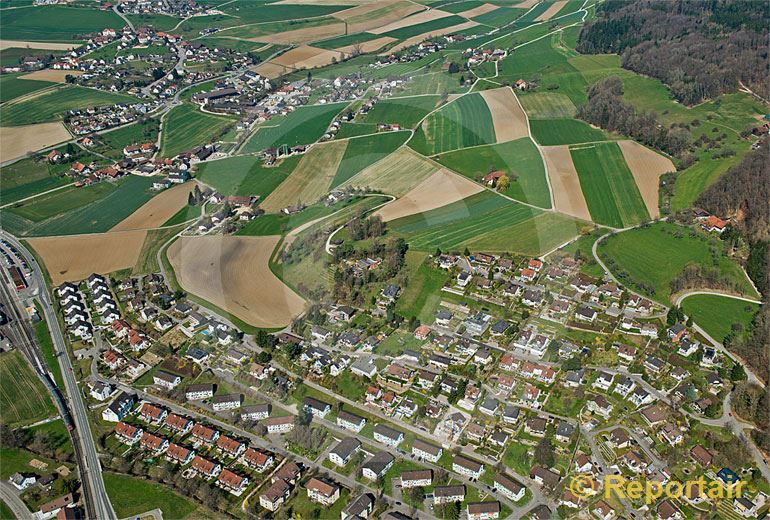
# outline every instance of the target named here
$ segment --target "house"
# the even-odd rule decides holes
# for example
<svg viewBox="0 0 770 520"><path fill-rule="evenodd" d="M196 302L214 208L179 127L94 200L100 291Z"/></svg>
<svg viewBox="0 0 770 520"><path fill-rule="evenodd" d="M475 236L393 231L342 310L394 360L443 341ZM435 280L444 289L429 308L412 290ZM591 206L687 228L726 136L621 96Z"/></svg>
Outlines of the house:
<svg viewBox="0 0 770 520"><path fill-rule="evenodd" d="M139 412L142 419L150 423L157 424L163 421L168 414L166 410L155 405L150 403L145 402L142 405Z"/></svg>
<svg viewBox="0 0 770 520"><path fill-rule="evenodd" d="M274 458L271 453L251 448L246 449L246 450L241 458L243 464L259 473L262 473L268 469L274 462Z"/></svg>
<svg viewBox="0 0 770 520"><path fill-rule="evenodd" d="M453 485L451 486L438 486L434 488L434 505L438 505L464 501L465 497L465 485Z"/></svg>
<svg viewBox="0 0 770 520"><path fill-rule="evenodd" d="M734 499L733 506L736 512L740 515L746 518L750 518L755 517L758 511L758 506L752 501L745 497L741 496Z"/></svg>
<svg viewBox="0 0 770 520"><path fill-rule="evenodd" d="M371 359L364 359L360 358L352 364L350 368L352 373L361 377L372 378L377 374L377 368Z"/></svg>
<svg viewBox="0 0 770 520"><path fill-rule="evenodd" d="M534 417L526 421L525 426L525 432L531 435L540 437L544 436L547 428L547 423L546 419L539 417Z"/></svg>
<svg viewBox="0 0 770 520"><path fill-rule="evenodd" d="M200 423L196 423L192 428L191 433L193 438L197 441L205 443L210 445L214 444L220 435L219 431L212 428L206 426Z"/></svg>
<svg viewBox="0 0 770 520"><path fill-rule="evenodd" d="M303 401L303 405L305 409L311 413L315 417L324 418L331 410L331 406L330 404L311 397L305 397Z"/></svg>
<svg viewBox="0 0 770 520"><path fill-rule="evenodd" d="M144 432L141 439L140 443L143 448L151 452L155 455L158 455L162 453L167 449L169 445L169 441L165 439L155 435L148 432Z"/></svg>
<svg viewBox="0 0 770 520"><path fill-rule="evenodd" d="M462 271L457 276L457 285L462 288L466 287L469 283L471 281L472 277L468 272Z"/></svg>
<svg viewBox="0 0 770 520"><path fill-rule="evenodd" d="M366 423L366 419L355 414L343 410L338 413L336 421L338 426L359 433L364 427Z"/></svg>
<svg viewBox="0 0 770 520"><path fill-rule="evenodd" d="M424 470L411 470L402 472L400 478L402 488L425 487L432 485L432 479L433 473L431 469L426 469Z"/></svg>
<svg viewBox="0 0 770 520"><path fill-rule="evenodd" d="M367 520L372 513L374 506L374 498L369 494L362 494L355 499L349 502L348 504L341 513L341 520L356 519L356 520L361 519Z"/></svg>
<svg viewBox="0 0 770 520"><path fill-rule="evenodd" d="M272 417L265 420L264 424L266 427L269 434L275 434L286 433L294 429L294 416L286 416L284 417Z"/></svg>
<svg viewBox="0 0 770 520"><path fill-rule="evenodd" d="M623 428L618 427L613 430L610 435L610 440L615 448L626 448L630 446L631 442L630 438L627 432Z"/></svg>
<svg viewBox="0 0 770 520"><path fill-rule="evenodd" d="M419 371L417 383L421 388L425 389L429 389L433 388L438 381L441 376L437 373L432 372L423 369Z"/></svg>
<svg viewBox="0 0 770 520"><path fill-rule="evenodd" d="M221 435L218 439L216 444L219 451L231 457L236 458L246 449L245 445L241 442L226 435Z"/></svg>
<svg viewBox="0 0 770 520"><path fill-rule="evenodd" d="M668 337L672 342L677 342L681 340L685 336L686 332L686 328L681 323L677 323L667 329Z"/></svg>
<svg viewBox="0 0 770 520"><path fill-rule="evenodd" d="M480 478L484 471L484 465L460 455L456 455L454 458L452 467L455 472L473 479L477 479Z"/></svg>
<svg viewBox="0 0 770 520"><path fill-rule="evenodd" d="M195 455L193 459L190 469L197 474L202 476L207 479L216 477L221 472L222 466L217 462L213 462L198 455Z"/></svg>
<svg viewBox="0 0 770 520"><path fill-rule="evenodd" d="M496 399L491 397L486 397L479 407L479 410L483 413L487 415L494 416L497 411L501 402Z"/></svg>
<svg viewBox="0 0 770 520"><path fill-rule="evenodd" d="M240 411L240 419L244 421L255 421L267 419L269 416L271 405L267 403L262 403L260 404L243 406Z"/></svg>
<svg viewBox="0 0 770 520"><path fill-rule="evenodd" d="M520 413L520 409L514 405L506 404L506 405L503 411L503 419L505 423L512 424L516 423L519 417Z"/></svg>
<svg viewBox="0 0 770 520"><path fill-rule="evenodd" d="M224 395L214 396L211 401L212 407L215 411L222 411L235 409L241 406L243 399L243 394L228 394Z"/></svg>
<svg viewBox="0 0 770 520"><path fill-rule="evenodd" d="M223 469L219 475L217 483L221 488L226 490L236 496L240 496L247 487L248 487L249 481L248 477L241 476L228 469Z"/></svg>
<svg viewBox="0 0 770 520"><path fill-rule="evenodd" d="M682 431L675 425L671 423L666 423L662 429L661 428L660 434L671 446L675 446L683 442L684 439Z"/></svg>
<svg viewBox="0 0 770 520"><path fill-rule="evenodd" d="M175 464L186 465L191 461L194 455L194 451L188 449L176 444L172 443L167 448L165 456L166 460Z"/></svg>
<svg viewBox="0 0 770 520"><path fill-rule="evenodd" d="M657 404L649 406L640 412L643 418L650 426L654 426L668 419L669 413L665 406L658 402Z"/></svg>
<svg viewBox="0 0 770 520"><path fill-rule="evenodd" d="M166 417L165 422L165 426L171 430L179 434L183 435L189 432L193 428L193 423L190 419L171 413Z"/></svg>
<svg viewBox="0 0 770 520"><path fill-rule="evenodd" d="M633 391L629 398L632 403L638 407L647 404L651 403L654 399L652 395L641 387L636 387Z"/></svg>
<svg viewBox="0 0 770 520"><path fill-rule="evenodd" d="M106 421L115 422L121 421L130 411L136 401L134 394L129 394L125 392L121 392L102 413L102 419Z"/></svg>
<svg viewBox="0 0 770 520"><path fill-rule="evenodd" d="M573 435L575 430L575 426L570 423L566 421L561 421L556 429L555 435L555 439L560 442L567 443Z"/></svg>
<svg viewBox="0 0 770 520"><path fill-rule="evenodd" d="M593 515L597 517L601 520L611 520L617 516L615 510L608 504L605 501L601 500L596 503L591 511Z"/></svg>
<svg viewBox="0 0 770 520"><path fill-rule="evenodd" d="M68 511L72 511L74 507L75 503L72 493L67 494L41 505L39 510L34 516L43 520L44 520L56 517L67 519L73 517L65 512Z"/></svg>
<svg viewBox="0 0 770 520"><path fill-rule="evenodd" d="M439 446L433 445L419 439L415 439L412 446L412 453L415 457L435 463L439 460L443 453L443 449Z"/></svg>
<svg viewBox="0 0 770 520"><path fill-rule="evenodd" d="M323 481L314 477L307 482L306 487L307 495L309 500L316 502L328 507L335 503L340 498L340 488L336 486Z"/></svg>
<svg viewBox="0 0 770 520"><path fill-rule="evenodd" d="M181 377L175 374L162 370L158 370L153 376L153 381L155 385L160 386L166 388L170 390L173 389L181 383Z"/></svg>
<svg viewBox="0 0 770 520"><path fill-rule="evenodd" d="M593 465L590 458L586 454L580 453L575 457L574 462L574 470L580 473L591 473L593 470Z"/></svg>
<svg viewBox="0 0 770 520"><path fill-rule="evenodd" d="M267 490L260 494L259 499L261 507L273 512L277 511L286 500L288 499L291 489L287 482L281 479L276 479Z"/></svg>
<svg viewBox="0 0 770 520"><path fill-rule="evenodd" d="M607 419L609 416L614 406L602 395L598 395L588 400L587 405L588 410L597 414Z"/></svg>
<svg viewBox="0 0 770 520"><path fill-rule="evenodd" d="M111 394L115 391L115 387L111 384L100 381L97 381L90 385L91 386L90 391L90 395L95 399L102 401L107 400Z"/></svg>
<svg viewBox="0 0 770 520"><path fill-rule="evenodd" d="M375 440L384 444L396 447L404 440L404 433L399 431L380 423L380 424L375 425L373 432Z"/></svg>
<svg viewBox="0 0 770 520"><path fill-rule="evenodd" d="M497 473L494 478L494 489L502 494L514 502L521 500L526 492L526 488L518 482L509 477L503 473Z"/></svg>
<svg viewBox="0 0 770 520"><path fill-rule="evenodd" d="M591 323L595 321L597 314L596 310L584 304L578 306L575 312L575 317L577 320L584 321Z"/></svg>
<svg viewBox="0 0 770 520"><path fill-rule="evenodd" d="M362 465L362 473L364 477L370 480L375 481L386 472L395 463L395 458L389 453L384 451L376 454Z"/></svg>
<svg viewBox="0 0 770 520"><path fill-rule="evenodd" d="M612 384L614 377L613 375L605 372L600 372L591 387L606 391L609 389Z"/></svg>
<svg viewBox="0 0 770 520"><path fill-rule="evenodd" d="M716 232L721 234L726 228L727 222L711 214L701 225L702 228L708 232Z"/></svg>
<svg viewBox="0 0 770 520"><path fill-rule="evenodd" d="M330 451L328 456L329 460L338 466L344 466L348 463L361 447L361 442L352 437L347 437L343 439Z"/></svg>
<svg viewBox="0 0 770 520"><path fill-rule="evenodd" d="M561 478L559 474L549 469L539 465L536 465L531 469L529 477L541 486L553 487L557 484Z"/></svg>
<svg viewBox="0 0 770 520"><path fill-rule="evenodd" d="M431 330L428 326L423 324L419 326L415 329L414 334L415 338L422 341L426 340L429 336Z"/></svg>
<svg viewBox="0 0 770 520"><path fill-rule="evenodd" d="M483 502L469 503L467 506L467 520L480 520L497 519L500 515L500 503L497 501L487 501Z"/></svg>
<svg viewBox="0 0 770 520"><path fill-rule="evenodd" d="M617 383L614 388L612 392L618 394L625 398L636 388L636 384L631 378L627 376L623 376Z"/></svg>

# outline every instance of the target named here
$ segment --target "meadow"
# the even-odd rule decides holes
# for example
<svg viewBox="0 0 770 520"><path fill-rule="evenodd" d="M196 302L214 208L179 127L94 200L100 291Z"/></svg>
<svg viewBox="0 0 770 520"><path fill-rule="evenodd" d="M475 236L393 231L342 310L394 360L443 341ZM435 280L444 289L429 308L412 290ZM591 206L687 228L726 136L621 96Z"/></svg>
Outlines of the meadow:
<svg viewBox="0 0 770 520"><path fill-rule="evenodd" d="M266 197L293 171L300 159L300 156L293 156L280 160L273 166L264 166L262 160L256 156L246 155L244 156L235 156L220 160L207 162L200 165L197 175L198 179L211 186L224 195L258 195L262 200Z"/></svg>
<svg viewBox="0 0 770 520"><path fill-rule="evenodd" d="M670 282L681 273L688 264L695 264L707 268L717 268L722 279L733 283L742 294L756 298L756 292L739 266L721 252L723 244L715 238L710 238L699 232L690 230L670 223L659 222L654 224L614 234L600 242L598 251L601 258L621 281L661 303L669 304ZM641 288L640 284L655 289L651 293ZM712 250L716 250L716 257L712 256Z"/></svg>
<svg viewBox="0 0 770 520"><path fill-rule="evenodd" d="M161 247L175 235L184 229L184 226L178 225L159 229L152 229L147 231L146 236L137 260L131 271L132 275L153 273L159 271L160 267L157 259L157 255ZM195 210L198 216L201 210L197 207L189 207L184 209Z"/></svg>
<svg viewBox="0 0 770 520"><path fill-rule="evenodd" d="M542 159L534 143L528 137L514 141L451 152L437 156L436 161L469 178L479 181L485 175L493 170L502 170L511 180L510 186L504 194L521 201L545 208L551 208L550 196Z"/></svg>
<svg viewBox="0 0 770 520"><path fill-rule="evenodd" d="M490 192L486 191L449 205L425 213L413 215L393 221L390 226L395 233L405 237L413 249L421 251L433 251L438 247L445 251L460 250L465 247L501 252L506 251L527 254L540 254L576 235L578 231L578 224L573 220L555 213L545 213L510 201Z"/></svg>
<svg viewBox="0 0 770 520"><path fill-rule="evenodd" d="M32 423L56 414L56 409L45 387L32 370L27 362L19 351L12 351L0 354L0 411L0 424L15 426Z"/></svg>
<svg viewBox="0 0 770 520"><path fill-rule="evenodd" d="M431 111L436 107L440 100L440 96L434 95L394 98L387 99L377 102L371 110L365 114L360 115L356 117L356 121L360 123L371 123L400 124L402 128L413 128Z"/></svg>
<svg viewBox="0 0 770 520"><path fill-rule="evenodd" d="M325 49L333 49L361 43L373 40L381 37L381 35L377 35L365 32L360 32L336 37L317 42L315 42L313 46Z"/></svg>
<svg viewBox="0 0 770 520"><path fill-rule="evenodd" d="M438 170L437 166L408 148L404 147L365 168L340 185L344 187L354 187L365 188L399 197L405 194Z"/></svg>
<svg viewBox="0 0 770 520"><path fill-rule="evenodd" d="M489 25L495 27L501 27L509 24L518 19L526 11L525 9L506 7L501 7L497 9L471 18L473 20L482 24Z"/></svg>
<svg viewBox="0 0 770 520"><path fill-rule="evenodd" d="M494 143L496 139L492 122L492 116L486 103L479 93L473 93L460 97L428 116L415 132L414 137L408 142L411 147L424 155L431 155L456 149Z"/></svg>
<svg viewBox="0 0 770 520"><path fill-rule="evenodd" d="M519 99L528 117L534 119L571 118L575 116L576 108L571 99L566 95L555 92L546 92L526 93L519 95Z"/></svg>
<svg viewBox="0 0 770 520"><path fill-rule="evenodd" d="M198 506L192 501L178 494L164 485L121 474L105 472L103 476L106 489L118 517L123 518L135 516L146 511L149 504L160 509L165 517L183 519L195 512Z"/></svg>
<svg viewBox="0 0 770 520"><path fill-rule="evenodd" d="M166 115L161 140L161 155L165 157L171 157L197 146L207 144L225 132L227 128L234 123L234 119L229 117L214 115L200 111L198 107L190 103L185 103L174 108Z"/></svg>
<svg viewBox="0 0 770 520"><path fill-rule="evenodd" d="M593 220L598 223L617 228L627 227L641 222L650 218L640 192L619 148L616 143L597 143L593 145L572 148L570 152L580 181L581 188Z"/></svg>
<svg viewBox="0 0 770 520"><path fill-rule="evenodd" d="M383 36L387 36L401 40L433 31L460 24L467 20L459 16L453 15L432 20L417 24L399 28L382 34ZM405 21L410 19L406 17Z"/></svg>
<svg viewBox="0 0 770 520"><path fill-rule="evenodd" d="M686 315L692 318L694 322L706 331L711 337L720 342L724 342L725 338L732 333L739 334L748 332L753 319L761 306L757 304L717 295L693 295L686 298L681 302L681 306ZM737 325L736 329L733 332L733 327Z"/></svg>
<svg viewBox="0 0 770 520"><path fill-rule="evenodd" d="M287 115L274 126L270 126L270 123L258 129L243 146L243 153L260 152L267 148L285 145L290 146L313 143L324 134L335 115L345 107L348 103L335 103L333 104L306 106L295 110Z"/></svg>
<svg viewBox="0 0 770 520"><path fill-rule="evenodd" d="M429 323L433 321L441 300L441 294L440 290L450 278L447 272L434 267L432 259L428 259L427 254L409 250L406 255L406 268L408 275L408 284L399 298L396 305L396 310L400 315L408 317L415 316L423 323ZM381 353L379 347L377 353Z"/></svg>
<svg viewBox="0 0 770 520"><path fill-rule="evenodd" d="M348 144L331 185L332 189L345 182L367 167L384 158L393 152L404 143L409 136L409 132L389 132L347 140Z"/></svg>
<svg viewBox="0 0 770 520"><path fill-rule="evenodd" d="M0 191L0 206L64 185L69 184L73 181L62 174L68 169L68 165L51 165L44 159L39 162L32 158L27 158L15 162L7 166L0 168L0 183L3 187Z"/></svg>
<svg viewBox="0 0 770 520"><path fill-rule="evenodd" d="M99 147L97 151L116 159L123 159L123 149L127 146L135 144L150 143L156 143L158 134L160 130L160 123L158 118L148 118L134 124L117 129L100 135L98 139L104 146Z"/></svg>
<svg viewBox="0 0 770 520"><path fill-rule="evenodd" d="M530 127L533 138L542 146L564 145L569 144L576 144L599 141L606 141L608 138L602 130L594 128L582 121L573 119L530 119Z"/></svg>
<svg viewBox="0 0 770 520"><path fill-rule="evenodd" d="M341 139L368 135L377 133L378 131L377 124L373 123L354 123L342 123L335 137L337 139Z"/></svg>
<svg viewBox="0 0 770 520"><path fill-rule="evenodd" d="M124 21L115 13L91 8L87 9L59 6L40 6L32 8L24 8L4 10L3 15L3 39L18 40L71 42L77 36L100 31L106 27L119 28L124 25Z"/></svg>
<svg viewBox="0 0 770 520"><path fill-rule="evenodd" d="M18 207L15 206L3 212L4 227L10 232L22 236L68 235L86 233L97 233L106 231L131 214L155 194L151 189L153 178L131 176L118 181L116 185L101 183L90 187L65 189L33 200ZM39 219L37 222L24 217L23 214ZM64 212L59 211L60 205L69 209Z"/></svg>
<svg viewBox="0 0 770 520"><path fill-rule="evenodd" d="M5 74L0 77L0 104L31 93L36 91L56 85L56 83L47 81L19 79L19 74Z"/></svg>
<svg viewBox="0 0 770 520"><path fill-rule="evenodd" d="M121 102L138 102L137 98L128 95L113 93L76 86L63 86L58 89L27 100L22 100L16 103L3 104L0 108L0 120L3 126L17 126L52 121L59 119L69 110L104 105L108 105Z"/></svg>

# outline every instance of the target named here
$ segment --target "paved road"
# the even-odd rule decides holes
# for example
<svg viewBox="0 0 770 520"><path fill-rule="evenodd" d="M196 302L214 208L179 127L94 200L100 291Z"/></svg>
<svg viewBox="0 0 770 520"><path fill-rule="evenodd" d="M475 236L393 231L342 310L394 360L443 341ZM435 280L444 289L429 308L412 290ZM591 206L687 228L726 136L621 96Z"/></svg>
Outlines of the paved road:
<svg viewBox="0 0 770 520"><path fill-rule="evenodd" d="M100 462L89 424L87 412L81 397L67 350L65 341L40 268L32 254L14 237L1 230L0 235L14 245L24 256L33 274L29 278L30 287L38 287L37 298L40 304L52 338L56 355L59 361L72 420L75 426L74 437L80 475L83 483L86 506L92 517L101 520L114 520L116 516L105 489Z"/></svg>
<svg viewBox="0 0 770 520"><path fill-rule="evenodd" d="M22 500L18 497L18 491L9 483L2 481L0 484L0 499L11 509L17 520L25 519L24 520L32 518L32 514Z"/></svg>

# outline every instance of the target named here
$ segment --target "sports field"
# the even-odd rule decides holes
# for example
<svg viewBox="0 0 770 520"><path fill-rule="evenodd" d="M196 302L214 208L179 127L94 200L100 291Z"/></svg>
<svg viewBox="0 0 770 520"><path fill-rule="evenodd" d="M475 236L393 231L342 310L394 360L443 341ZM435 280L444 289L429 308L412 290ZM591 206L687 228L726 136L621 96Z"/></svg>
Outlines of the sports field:
<svg viewBox="0 0 770 520"><path fill-rule="evenodd" d="M756 293L746 276L734 261L719 253L715 261L712 256L708 238L699 232L691 234L689 230L670 223L660 222L648 226L634 229L616 234L599 243L599 254L610 270L624 283L664 304L669 304L670 282L682 272L685 266L692 263L708 269L717 268L721 278L732 283L744 295L756 298Z"/></svg>
<svg viewBox="0 0 770 520"><path fill-rule="evenodd" d="M463 175L480 182L482 177L493 170L502 170L511 180L510 186L504 193L511 197L546 209L551 207L549 191L542 159L535 145L529 138L525 138L504 143L450 152L441 155L436 158L438 162Z"/></svg>
<svg viewBox="0 0 770 520"><path fill-rule="evenodd" d="M458 98L427 117L415 132L413 139L409 141L409 145L417 151L425 155L430 155L466 147L495 143L496 139L492 116L486 103L479 93L473 93Z"/></svg>
<svg viewBox="0 0 770 520"><path fill-rule="evenodd" d="M263 200L292 172L302 156L292 156L278 161L272 166L265 166L260 158L252 155L242 155L204 163L199 166L197 178L211 186L224 195L257 195Z"/></svg>
<svg viewBox="0 0 770 520"><path fill-rule="evenodd" d="M682 300L681 306L686 315L692 318L695 323L701 327L714 339L721 342L731 333L739 335L748 331L754 317L760 308L758 304L716 295L693 295Z"/></svg>
<svg viewBox="0 0 770 520"><path fill-rule="evenodd" d="M251 136L242 149L243 153L260 152L267 148L285 145L290 146L313 143L324 134L336 114L343 110L347 103L335 103L331 104L307 106L294 110L274 125L270 122L260 128Z"/></svg>
<svg viewBox="0 0 770 520"><path fill-rule="evenodd" d="M398 124L403 128L414 128L419 121L432 110L436 107L440 100L440 96L428 95L426 96L420 96L397 98L390 98L377 102L371 110L365 114L359 115L355 118L357 123L392 124Z"/></svg>
<svg viewBox="0 0 770 520"><path fill-rule="evenodd" d="M404 143L409 136L407 131L401 132L388 132L348 140L346 149L330 187L334 188L348 180L365 168L389 155Z"/></svg>
<svg viewBox="0 0 770 520"><path fill-rule="evenodd" d="M627 165L617 143L598 143L594 144L570 147L572 159L580 181L580 185L593 220L598 223L617 228L627 227L649 219L649 213L632 174Z"/></svg>
<svg viewBox="0 0 770 520"><path fill-rule="evenodd" d="M198 107L190 103L185 103L174 108L166 115L161 136L161 156L166 157L171 157L195 147L207 144L225 132L227 128L233 124L235 120L230 117L220 116L202 112Z"/></svg>
<svg viewBox="0 0 770 520"><path fill-rule="evenodd" d="M112 104L120 102L138 102L137 98L126 95L67 85L52 91L47 91L38 96L30 96L0 106L0 119L2 126L16 126L53 121L61 118L69 110Z"/></svg>
<svg viewBox="0 0 770 520"><path fill-rule="evenodd" d="M45 387L32 370L28 363L19 351L0 353L0 424L11 426L18 426L24 424L29 424L56 414L56 409Z"/></svg>

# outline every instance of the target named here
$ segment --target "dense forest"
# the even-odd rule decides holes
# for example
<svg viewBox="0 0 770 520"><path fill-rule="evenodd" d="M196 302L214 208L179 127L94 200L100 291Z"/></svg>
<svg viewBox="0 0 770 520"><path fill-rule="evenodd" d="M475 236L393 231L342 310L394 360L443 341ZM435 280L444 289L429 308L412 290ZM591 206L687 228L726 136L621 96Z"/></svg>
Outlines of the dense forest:
<svg viewBox="0 0 770 520"><path fill-rule="evenodd" d="M616 53L622 55L622 67L662 80L669 88L676 100L692 105L728 92L735 92L742 84L767 100L770 90L768 76L768 37L770 33L770 2L750 0L614 0L597 7L597 19L585 25L581 32L577 49L583 53Z"/></svg>

